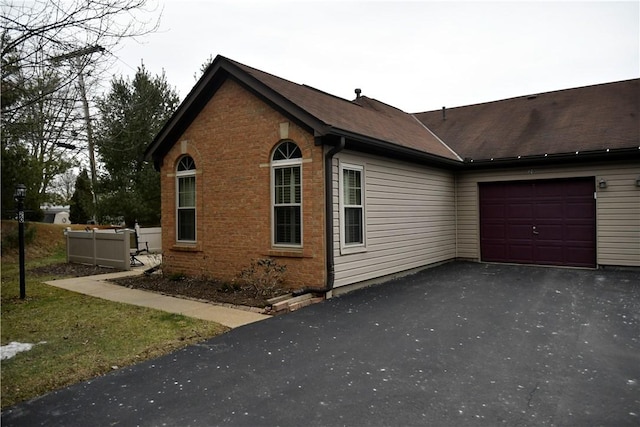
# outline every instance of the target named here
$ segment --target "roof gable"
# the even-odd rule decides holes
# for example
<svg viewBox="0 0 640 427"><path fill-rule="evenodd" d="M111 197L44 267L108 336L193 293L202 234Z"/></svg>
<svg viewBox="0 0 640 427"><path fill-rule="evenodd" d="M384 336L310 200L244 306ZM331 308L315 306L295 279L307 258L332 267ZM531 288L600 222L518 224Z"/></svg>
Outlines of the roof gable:
<svg viewBox="0 0 640 427"><path fill-rule="evenodd" d="M152 158L157 168L163 158L227 78L233 79L271 106L298 123L330 145L337 137L345 137L349 148L390 156L395 156L417 162L433 162L445 166L461 166L473 163L520 160L531 161L566 160L573 154L581 153L580 159L611 158L610 151L619 155L640 154L640 96L639 79L564 90L450 109L443 111L434 111L410 114L376 100L363 96L351 102L305 85L295 83L236 62L218 55L201 78L145 151L146 158Z"/></svg>
<svg viewBox="0 0 640 427"><path fill-rule="evenodd" d="M331 95L308 86L294 83L235 62L231 61L237 66L278 93L297 106L320 120L335 133L342 131L387 142L408 148L446 158L460 160L455 154L445 146L418 121L411 115L396 108L366 97L360 97L354 101L350 101Z"/></svg>
<svg viewBox="0 0 640 427"><path fill-rule="evenodd" d="M640 96L639 79L557 91L475 105L421 113L414 115L462 157L476 161L589 152L603 153L640 147Z"/></svg>
<svg viewBox="0 0 640 427"><path fill-rule="evenodd" d="M274 107L305 126L319 136L328 135L344 136L359 143L361 148L370 144L378 147L382 146L391 153L395 150L424 155L445 162L460 162L460 158L411 115L400 110L368 98L360 98L358 102L353 102L331 95L308 86L295 83L233 61L222 56L218 56L149 146L144 154L148 158L152 158L157 165L220 86L225 79L232 78Z"/></svg>

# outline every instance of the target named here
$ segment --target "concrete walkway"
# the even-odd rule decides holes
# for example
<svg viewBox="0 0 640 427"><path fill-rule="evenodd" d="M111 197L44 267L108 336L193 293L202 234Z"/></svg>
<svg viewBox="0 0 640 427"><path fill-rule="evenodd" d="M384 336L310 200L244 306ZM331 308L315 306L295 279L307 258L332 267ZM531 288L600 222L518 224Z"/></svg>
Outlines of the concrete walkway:
<svg viewBox="0 0 640 427"><path fill-rule="evenodd" d="M218 305L169 296L147 291L129 288L108 282L109 279L142 274L144 270L153 265L152 258L142 260L146 266L136 268L130 271L123 271L99 275L56 280L45 282L46 284L71 291L80 293L103 299L161 310L167 312L180 314L190 317L216 322L228 327L234 328L269 318L270 316L240 309L236 309Z"/></svg>

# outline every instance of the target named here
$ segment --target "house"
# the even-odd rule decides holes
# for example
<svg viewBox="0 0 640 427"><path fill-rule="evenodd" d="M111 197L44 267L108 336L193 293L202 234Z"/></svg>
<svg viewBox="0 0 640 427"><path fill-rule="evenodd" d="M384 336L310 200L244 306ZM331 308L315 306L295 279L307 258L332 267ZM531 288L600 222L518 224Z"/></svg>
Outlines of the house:
<svg viewBox="0 0 640 427"><path fill-rule="evenodd" d="M272 75L218 56L145 152L162 176L163 265L166 271L208 275L230 281L254 259L271 258L286 266L290 286L331 295L435 264L457 259L597 268L603 266L640 267L640 111L638 79L527 96L471 106L411 114L357 93L352 102Z"/></svg>
<svg viewBox="0 0 640 427"><path fill-rule="evenodd" d="M70 208L69 206L60 206L45 204L40 207L44 213L44 217L42 221L46 223L61 224L70 224L69 216Z"/></svg>

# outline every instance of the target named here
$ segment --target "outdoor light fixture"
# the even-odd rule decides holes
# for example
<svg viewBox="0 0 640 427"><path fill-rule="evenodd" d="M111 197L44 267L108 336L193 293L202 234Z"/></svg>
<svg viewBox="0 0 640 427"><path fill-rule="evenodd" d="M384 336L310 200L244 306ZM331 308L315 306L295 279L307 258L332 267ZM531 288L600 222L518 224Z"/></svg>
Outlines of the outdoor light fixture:
<svg viewBox="0 0 640 427"><path fill-rule="evenodd" d="M16 208L18 216L19 248L19 259L20 281L20 299L25 299L26 295L25 280L25 253L24 230L25 217L24 212L24 203L26 196L26 186L23 184L18 184L15 189L14 196L16 203Z"/></svg>
<svg viewBox="0 0 640 427"><path fill-rule="evenodd" d="M636 185L636 187L640 187L640 177L639 175L636 179L635 183Z"/></svg>
<svg viewBox="0 0 640 427"><path fill-rule="evenodd" d="M14 196L15 201L19 203L23 203L25 198L26 198L26 186L23 184L18 184L15 189Z"/></svg>
<svg viewBox="0 0 640 427"><path fill-rule="evenodd" d="M607 188L607 183L605 179L601 178L598 184L598 187L602 189Z"/></svg>

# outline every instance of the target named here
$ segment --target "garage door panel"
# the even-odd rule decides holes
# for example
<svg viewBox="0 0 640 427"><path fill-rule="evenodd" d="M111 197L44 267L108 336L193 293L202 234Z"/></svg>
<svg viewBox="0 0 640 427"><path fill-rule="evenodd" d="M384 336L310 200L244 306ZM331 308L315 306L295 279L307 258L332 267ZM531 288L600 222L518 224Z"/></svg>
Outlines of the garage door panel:
<svg viewBox="0 0 640 427"><path fill-rule="evenodd" d="M505 186L495 185L485 188L483 195L486 201L489 201L494 199L499 200L504 200L505 196Z"/></svg>
<svg viewBox="0 0 640 427"><path fill-rule="evenodd" d="M504 224L484 224L481 231L486 239L496 239L494 238L504 239L506 236L505 228Z"/></svg>
<svg viewBox="0 0 640 427"><path fill-rule="evenodd" d="M573 203L567 203L566 208L566 217L574 219L586 219L591 220L593 217L592 209L593 203L587 202L575 202ZM588 197L592 197L591 195Z"/></svg>
<svg viewBox="0 0 640 427"><path fill-rule="evenodd" d="M562 246L554 246L544 245L542 246L538 246L536 252L537 259L537 263L548 265L548 263L552 265L556 263L556 260L563 257L563 250L564 250Z"/></svg>
<svg viewBox="0 0 640 427"><path fill-rule="evenodd" d="M592 186L594 178L586 178L584 179L568 180L563 183L563 188L565 192L565 195L572 197L581 196L591 196L595 190L594 186Z"/></svg>
<svg viewBox="0 0 640 427"><path fill-rule="evenodd" d="M595 223L595 201L592 196L595 189L595 177L587 178L486 183L479 183L481 246L482 260L509 262L594 267L596 230Z"/></svg>
<svg viewBox="0 0 640 427"><path fill-rule="evenodd" d="M569 248L568 255L568 260L572 266L583 267L593 267L593 254L591 248L572 247L574 248Z"/></svg>
<svg viewBox="0 0 640 427"><path fill-rule="evenodd" d="M539 200L550 199L562 200L566 194L565 188L560 184L549 183L545 183L538 181L535 190L535 198Z"/></svg>
<svg viewBox="0 0 640 427"><path fill-rule="evenodd" d="M523 240L529 241L531 237L532 231L531 225L527 224L509 224L507 227L507 235L510 240L521 239L525 239Z"/></svg>
<svg viewBox="0 0 640 427"><path fill-rule="evenodd" d="M485 256L486 261L497 262L504 262L508 258L506 254L506 246L503 241L498 242L485 242Z"/></svg>
<svg viewBox="0 0 640 427"><path fill-rule="evenodd" d="M536 205L535 210L535 219L556 219L564 217L564 207L562 201L552 202L548 202L546 201Z"/></svg>
<svg viewBox="0 0 640 427"><path fill-rule="evenodd" d="M505 208L504 204L488 204L481 207L481 214L485 219L489 220L493 218L497 218L501 219L505 217Z"/></svg>
<svg viewBox="0 0 640 427"><path fill-rule="evenodd" d="M508 252L505 254L506 256L505 262L512 262L525 263L532 258L533 254L533 248L530 244L526 243L520 244L510 244L508 247Z"/></svg>
<svg viewBox="0 0 640 427"><path fill-rule="evenodd" d="M521 200L530 201L534 195L535 189L528 186L526 184L522 185L518 185L519 183L508 182L498 183L504 188L503 192L504 196L510 200Z"/></svg>
<svg viewBox="0 0 640 427"><path fill-rule="evenodd" d="M563 241L563 226L555 224L553 225L542 224L538 224L536 227L538 234L533 236L538 242L546 241L551 240Z"/></svg>
<svg viewBox="0 0 640 427"><path fill-rule="evenodd" d="M595 239L596 235L595 230L592 226L588 225L568 225L565 229L565 239L569 242L588 242L590 245Z"/></svg>
<svg viewBox="0 0 640 427"><path fill-rule="evenodd" d="M534 212L534 205L529 202L525 203L521 203L515 202L517 203L510 204L506 206L506 214L508 218L530 219L533 218Z"/></svg>

